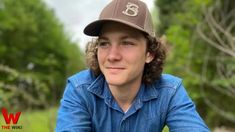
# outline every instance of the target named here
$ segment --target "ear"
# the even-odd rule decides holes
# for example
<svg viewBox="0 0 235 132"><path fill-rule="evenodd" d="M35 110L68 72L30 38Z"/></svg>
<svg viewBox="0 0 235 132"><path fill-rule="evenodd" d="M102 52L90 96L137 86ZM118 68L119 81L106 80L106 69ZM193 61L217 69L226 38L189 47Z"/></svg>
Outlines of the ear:
<svg viewBox="0 0 235 132"><path fill-rule="evenodd" d="M147 52L146 58L145 62L148 63L149 63L153 60L155 56L154 57L151 53Z"/></svg>

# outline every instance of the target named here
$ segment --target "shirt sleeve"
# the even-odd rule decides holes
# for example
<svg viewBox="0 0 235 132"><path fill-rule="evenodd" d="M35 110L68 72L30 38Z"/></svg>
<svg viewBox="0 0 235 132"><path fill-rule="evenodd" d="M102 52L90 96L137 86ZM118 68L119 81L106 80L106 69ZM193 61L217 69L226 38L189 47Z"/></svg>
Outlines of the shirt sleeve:
<svg viewBox="0 0 235 132"><path fill-rule="evenodd" d="M77 89L69 82L68 81L62 100L61 98L61 103L58 112L56 127L55 131L58 132L90 132L91 130L91 117L88 111L85 101L82 96L82 90L78 88Z"/></svg>
<svg viewBox="0 0 235 132"><path fill-rule="evenodd" d="M208 132L209 130L208 128L196 110L194 103L192 101L188 95L185 89L181 83L178 88L177 87L175 92L174 92L170 102L166 120L166 123L169 128L170 132Z"/></svg>

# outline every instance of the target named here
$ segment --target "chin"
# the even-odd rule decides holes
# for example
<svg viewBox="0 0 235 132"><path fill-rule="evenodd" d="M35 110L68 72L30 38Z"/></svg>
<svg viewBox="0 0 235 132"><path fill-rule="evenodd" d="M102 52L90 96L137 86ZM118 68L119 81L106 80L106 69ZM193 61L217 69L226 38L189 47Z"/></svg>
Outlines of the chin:
<svg viewBox="0 0 235 132"><path fill-rule="evenodd" d="M109 85L118 86L122 85L123 83L123 81L116 79L106 79L106 80Z"/></svg>

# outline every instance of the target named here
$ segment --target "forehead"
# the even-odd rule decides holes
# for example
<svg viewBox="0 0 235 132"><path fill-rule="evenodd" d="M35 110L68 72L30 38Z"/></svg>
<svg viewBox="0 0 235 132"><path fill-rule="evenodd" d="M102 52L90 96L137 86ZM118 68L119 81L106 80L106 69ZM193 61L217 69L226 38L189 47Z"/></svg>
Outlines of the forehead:
<svg viewBox="0 0 235 132"><path fill-rule="evenodd" d="M111 33L117 33L128 36L138 38L143 38L144 36L144 34L140 31L136 29L131 27L124 24L119 23L115 22L108 22L106 23L102 26L101 31L99 37L102 36L106 36L110 34Z"/></svg>

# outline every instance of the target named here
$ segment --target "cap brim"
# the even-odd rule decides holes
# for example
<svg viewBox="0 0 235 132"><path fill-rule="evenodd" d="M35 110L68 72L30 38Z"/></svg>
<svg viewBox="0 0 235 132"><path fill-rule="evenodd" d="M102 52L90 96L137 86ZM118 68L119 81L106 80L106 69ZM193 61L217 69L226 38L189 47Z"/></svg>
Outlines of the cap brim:
<svg viewBox="0 0 235 132"><path fill-rule="evenodd" d="M118 19L101 19L103 20L98 20L93 22L89 24L85 27L83 32L85 32L83 33L89 36L99 36L103 25L104 24L108 22L118 22L134 28L139 30L147 34L148 34L147 32L142 29L142 28L135 25L126 21L125 21Z"/></svg>

